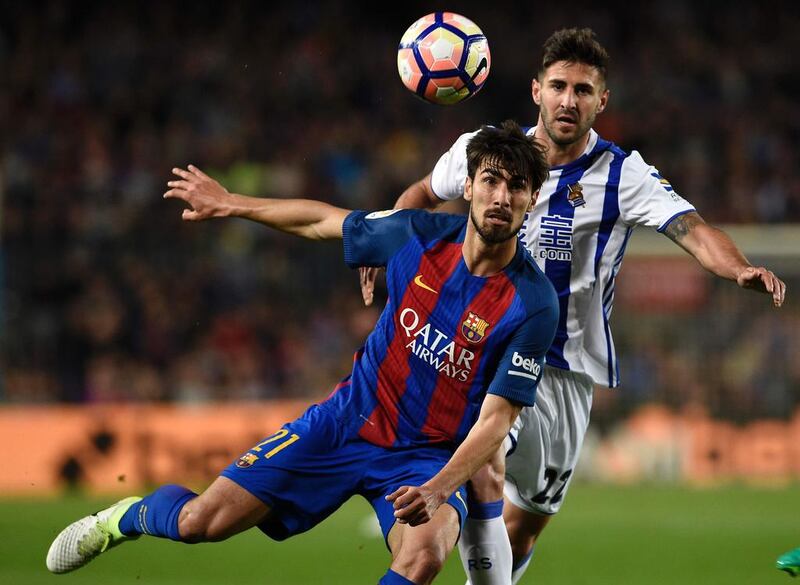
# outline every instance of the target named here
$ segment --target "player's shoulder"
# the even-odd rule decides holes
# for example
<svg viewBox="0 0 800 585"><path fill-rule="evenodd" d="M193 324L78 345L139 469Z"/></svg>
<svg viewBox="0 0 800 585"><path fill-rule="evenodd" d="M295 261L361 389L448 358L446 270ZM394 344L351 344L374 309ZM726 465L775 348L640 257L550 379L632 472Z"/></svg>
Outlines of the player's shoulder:
<svg viewBox="0 0 800 585"><path fill-rule="evenodd" d="M645 161L640 152L636 150L632 150L629 156L625 159L620 176L620 186L624 193L631 195L649 191L655 186L659 184L668 186L671 191L669 184L660 174L657 168Z"/></svg>
<svg viewBox="0 0 800 585"><path fill-rule="evenodd" d="M649 169L651 165L647 163L640 152L635 149L626 154L625 165L626 169L633 173L644 173Z"/></svg>
<svg viewBox="0 0 800 585"><path fill-rule="evenodd" d="M391 229L400 229L406 237L420 242L426 247L433 242L440 241L459 242L463 240L467 216L416 209L399 209L371 213L365 216L365 221L390 221L396 225Z"/></svg>
<svg viewBox="0 0 800 585"><path fill-rule="evenodd" d="M615 157L621 159L621 182L624 184L636 184L641 182L654 172L653 167L646 161L638 150L634 149L628 151L615 143L598 137L597 148Z"/></svg>
<svg viewBox="0 0 800 585"><path fill-rule="evenodd" d="M409 222L413 231L419 235L436 237L438 239L450 239L461 232L466 223L466 216L447 213L434 212L418 209L401 210L408 215Z"/></svg>
<svg viewBox="0 0 800 585"><path fill-rule="evenodd" d="M626 161L635 154L638 155L638 151L626 151L624 148L612 141L604 138L593 130L591 131L595 138L594 146L591 153L597 155L607 153L613 156L622 158Z"/></svg>
<svg viewBox="0 0 800 585"><path fill-rule="evenodd" d="M347 259L353 246L370 248L379 247L384 250L398 250L411 240L421 242L425 245L440 239L455 241L462 233L466 220L464 216L431 212L418 209L390 209L392 210L368 211L359 210L351 212L345 219L343 227L344 243Z"/></svg>
<svg viewBox="0 0 800 585"><path fill-rule="evenodd" d="M598 152L606 152L623 160L623 171L627 171L633 174L644 174L651 166L644 159L640 152L635 149L627 150L612 141L604 139L601 135L597 135L597 141L594 150Z"/></svg>
<svg viewBox="0 0 800 585"><path fill-rule="evenodd" d="M418 231L424 231L432 229L445 229L449 226L464 225L467 217L453 214L433 212L421 209L388 209L376 211L367 211L359 210L351 212L348 217L353 221L359 220L367 222L388 222L406 224Z"/></svg>

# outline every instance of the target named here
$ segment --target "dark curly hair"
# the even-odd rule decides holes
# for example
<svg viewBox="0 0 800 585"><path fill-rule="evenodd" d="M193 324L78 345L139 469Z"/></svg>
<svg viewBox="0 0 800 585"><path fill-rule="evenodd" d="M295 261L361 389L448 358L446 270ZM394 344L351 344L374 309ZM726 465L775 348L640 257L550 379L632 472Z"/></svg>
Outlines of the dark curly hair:
<svg viewBox="0 0 800 585"><path fill-rule="evenodd" d="M543 147L531 136L525 135L519 125L512 120L506 120L499 128L486 125L481 127L478 133L472 137L467 146L467 168L469 177L473 180L480 165L485 162L490 165L504 170L510 174L525 177L533 192L538 191L548 175L548 167Z"/></svg>

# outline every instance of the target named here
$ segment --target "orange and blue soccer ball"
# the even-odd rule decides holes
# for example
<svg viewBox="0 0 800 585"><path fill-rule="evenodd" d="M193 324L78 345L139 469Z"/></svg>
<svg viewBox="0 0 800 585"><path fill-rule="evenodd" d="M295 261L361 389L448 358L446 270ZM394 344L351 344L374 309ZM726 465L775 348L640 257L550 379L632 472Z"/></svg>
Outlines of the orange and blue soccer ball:
<svg viewBox="0 0 800 585"><path fill-rule="evenodd" d="M478 92L484 84L489 74L491 59L488 41L478 26L466 17L450 12L435 12L420 18L410 26L401 39L398 50L398 71L405 86L421 98L435 104L450 105L463 101Z"/></svg>

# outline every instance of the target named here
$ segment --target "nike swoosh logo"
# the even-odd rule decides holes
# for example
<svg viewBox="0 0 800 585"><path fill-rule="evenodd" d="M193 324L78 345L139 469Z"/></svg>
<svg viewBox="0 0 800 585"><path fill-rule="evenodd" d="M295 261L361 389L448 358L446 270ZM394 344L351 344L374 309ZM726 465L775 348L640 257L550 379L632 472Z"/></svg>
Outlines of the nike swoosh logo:
<svg viewBox="0 0 800 585"><path fill-rule="evenodd" d="M435 294L439 294L437 293L439 292L430 287L422 281L422 275L418 274L415 278L413 282L418 286Z"/></svg>
<svg viewBox="0 0 800 585"><path fill-rule="evenodd" d="M456 490L455 494L456 498L463 504L464 508L468 510L468 508L467 504L464 500L460 492Z"/></svg>
<svg viewBox="0 0 800 585"><path fill-rule="evenodd" d="M486 68L488 67L488 62L487 60L484 56L479 63L474 74L470 77L470 82L474 81L477 76Z"/></svg>

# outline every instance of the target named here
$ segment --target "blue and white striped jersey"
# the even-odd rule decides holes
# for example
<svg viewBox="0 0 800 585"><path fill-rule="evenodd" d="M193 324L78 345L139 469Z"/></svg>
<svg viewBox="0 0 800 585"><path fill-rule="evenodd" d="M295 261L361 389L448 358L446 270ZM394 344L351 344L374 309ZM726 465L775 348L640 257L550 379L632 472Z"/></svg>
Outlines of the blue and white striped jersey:
<svg viewBox="0 0 800 585"><path fill-rule="evenodd" d="M560 316L556 337L546 358L548 365L589 375L595 383L611 387L619 385L619 369L609 323L614 296L615 278L619 271L627 243L635 226L647 226L662 231L674 217L694 210L693 206L677 194L655 167L648 165L637 151L628 153L591 131L587 148L582 156L567 165L552 167L534 208L527 216L520 236L537 263L553 283L559 298ZM431 180L433 192L444 201L462 197L467 172L466 145L476 132L460 135L449 151L441 156L433 171ZM536 128L530 128L527 134L532 135Z"/></svg>

